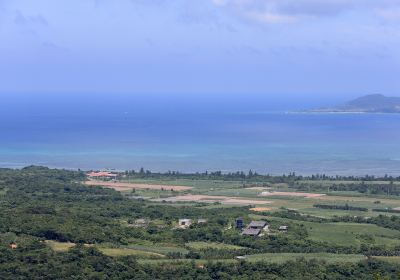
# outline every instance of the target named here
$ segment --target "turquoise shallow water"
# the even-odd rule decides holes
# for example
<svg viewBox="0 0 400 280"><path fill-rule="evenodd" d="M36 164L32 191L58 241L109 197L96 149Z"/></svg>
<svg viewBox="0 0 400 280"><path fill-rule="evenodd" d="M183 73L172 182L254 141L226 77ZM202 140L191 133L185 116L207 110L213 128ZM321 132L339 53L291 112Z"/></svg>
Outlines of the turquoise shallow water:
<svg viewBox="0 0 400 280"><path fill-rule="evenodd" d="M224 110L204 110L198 107L181 110L174 106L145 108L141 107L98 105L90 107L86 103L80 107L66 106L59 110L47 104L33 108L28 105L17 110L3 110L0 114L0 167L20 167L32 164L37 164L57 167L91 169L113 168L120 169L137 169L143 166L148 169L163 171L171 170L190 171L221 170L226 171L247 170L252 169L264 173L280 174L294 171L305 174L315 173L363 175L368 174L389 174L400 175L400 115L378 114L302 114L279 112L265 112L258 110L232 108Z"/></svg>

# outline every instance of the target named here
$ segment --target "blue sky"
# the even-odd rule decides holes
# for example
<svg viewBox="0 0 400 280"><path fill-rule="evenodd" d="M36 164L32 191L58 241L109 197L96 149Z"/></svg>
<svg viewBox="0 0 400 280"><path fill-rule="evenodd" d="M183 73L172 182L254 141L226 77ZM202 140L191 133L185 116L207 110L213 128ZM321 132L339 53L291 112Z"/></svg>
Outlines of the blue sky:
<svg viewBox="0 0 400 280"><path fill-rule="evenodd" d="M207 95L218 94L222 96L241 95L331 97L339 96L344 98L373 93L382 93L388 95L400 95L400 0L116 0L71 0L65 1L43 0L0 0L0 93L40 93L147 94Z"/></svg>

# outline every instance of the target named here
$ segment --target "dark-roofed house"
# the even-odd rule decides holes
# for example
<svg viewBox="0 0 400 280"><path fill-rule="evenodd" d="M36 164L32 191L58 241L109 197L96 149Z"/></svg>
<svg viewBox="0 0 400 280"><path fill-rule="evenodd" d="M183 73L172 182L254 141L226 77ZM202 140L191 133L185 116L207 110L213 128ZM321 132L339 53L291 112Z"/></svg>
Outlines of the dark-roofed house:
<svg viewBox="0 0 400 280"><path fill-rule="evenodd" d="M262 229L268 224L264 221L252 221L248 226L247 228L250 229Z"/></svg>
<svg viewBox="0 0 400 280"><path fill-rule="evenodd" d="M261 229L246 228L246 230L245 228L242 232L242 235L253 236L254 236L254 237L259 235L261 233Z"/></svg>

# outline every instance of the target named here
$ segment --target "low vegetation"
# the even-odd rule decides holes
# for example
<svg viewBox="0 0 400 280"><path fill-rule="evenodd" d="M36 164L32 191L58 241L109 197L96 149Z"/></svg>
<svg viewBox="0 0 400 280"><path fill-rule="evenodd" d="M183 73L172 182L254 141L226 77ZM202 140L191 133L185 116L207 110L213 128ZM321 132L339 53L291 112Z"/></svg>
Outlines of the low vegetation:
<svg viewBox="0 0 400 280"><path fill-rule="evenodd" d="M39 167L28 167L20 170L0 169L0 279L43 279L43 274L49 279L133 279L203 279L377 279L387 276L395 280L399 272L398 259L400 255L400 218L396 213L380 212L373 217L357 216L352 213L363 213L362 205L375 205L396 207L397 199L395 194L388 198L366 196L354 197L352 204L320 203L322 198L273 198L268 212L251 212L252 206L235 206L201 203L165 203L132 198L133 194L100 187L83 185L86 178L85 173ZM156 174L143 171L135 173L129 172L122 174L120 180L141 180L141 184L163 180L163 184L178 186L183 182L193 188L186 191L192 194L219 192L227 192L229 196L256 197L258 188L272 188L286 191L298 181L328 182L352 180L358 182L357 178L333 178L321 176L304 178L293 174L286 176L263 176L252 172L227 174L218 173L196 174ZM268 222L269 228L257 237L242 236L233 223L237 217L242 217L246 226L252 220L262 220ZM182 218L190 219L194 222L187 228L178 228L177 221ZM389 185L397 186L397 178L378 178ZM284 225L288 227L288 232L278 230ZM316 211L326 213L322 217ZM336 210L344 214L336 215Z"/></svg>

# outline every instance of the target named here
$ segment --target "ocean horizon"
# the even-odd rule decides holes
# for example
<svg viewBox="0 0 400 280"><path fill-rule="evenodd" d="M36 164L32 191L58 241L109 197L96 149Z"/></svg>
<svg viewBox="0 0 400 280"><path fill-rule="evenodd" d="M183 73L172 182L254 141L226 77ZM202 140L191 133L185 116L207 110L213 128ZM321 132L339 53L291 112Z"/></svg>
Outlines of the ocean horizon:
<svg viewBox="0 0 400 280"><path fill-rule="evenodd" d="M0 167L20 168L31 164L70 169L96 170L100 169L137 170L142 167L149 170L164 172L171 170L185 172L221 171L226 172L253 170L263 174L280 174L292 172L306 175L320 173L335 175L400 175L400 114L366 114L288 113L295 110L270 105L265 111L261 106L236 105L218 111L218 106L179 104L157 104L151 105L136 104L128 106L123 102L111 104L104 102L93 104L84 102L77 106L64 106L62 110L58 110L57 105L24 104L16 110L2 110L1 115L0 128L3 133L0 142Z"/></svg>

